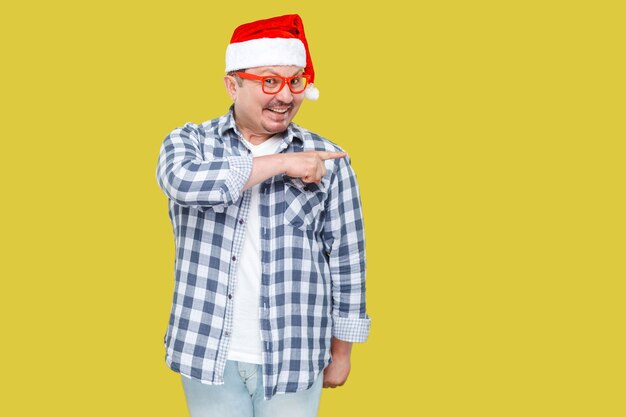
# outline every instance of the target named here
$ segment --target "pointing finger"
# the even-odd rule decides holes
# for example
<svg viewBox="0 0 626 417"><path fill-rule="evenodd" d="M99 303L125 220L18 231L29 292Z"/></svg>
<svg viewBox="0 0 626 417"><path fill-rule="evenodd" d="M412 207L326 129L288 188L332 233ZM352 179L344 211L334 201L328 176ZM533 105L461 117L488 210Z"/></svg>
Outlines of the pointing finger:
<svg viewBox="0 0 626 417"><path fill-rule="evenodd" d="M343 158L347 156L347 152L335 152L319 151L318 154L322 160L334 159Z"/></svg>

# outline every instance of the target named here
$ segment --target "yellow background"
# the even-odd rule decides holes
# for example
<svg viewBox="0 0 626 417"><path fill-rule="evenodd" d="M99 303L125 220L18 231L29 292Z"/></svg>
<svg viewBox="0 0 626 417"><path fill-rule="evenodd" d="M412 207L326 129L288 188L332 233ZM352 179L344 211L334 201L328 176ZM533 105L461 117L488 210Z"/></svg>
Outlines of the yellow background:
<svg viewBox="0 0 626 417"><path fill-rule="evenodd" d="M462 1L306 2L116 1L5 2L0 6L2 123L0 168L2 204L1 321L2 396L0 416L184 416L186 411L179 378L166 368L162 343L173 290L173 238L166 211L166 200L155 183L155 166L160 143L170 130L188 121L200 122L222 115L230 105L222 83L225 49L234 28L241 23L296 11L303 17L317 74L320 101L304 103L296 122L343 145L350 152L362 189L368 241L368 307L373 323L370 340L353 350L353 370L346 386L324 392L319 416L626 416L625 315L624 126L624 11L617 1Z"/></svg>

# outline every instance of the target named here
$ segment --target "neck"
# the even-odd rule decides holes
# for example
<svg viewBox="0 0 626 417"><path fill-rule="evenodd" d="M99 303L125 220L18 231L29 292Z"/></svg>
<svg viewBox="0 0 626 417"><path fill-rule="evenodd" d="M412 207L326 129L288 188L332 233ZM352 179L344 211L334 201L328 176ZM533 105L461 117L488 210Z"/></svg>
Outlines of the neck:
<svg viewBox="0 0 626 417"><path fill-rule="evenodd" d="M273 134L259 134L253 133L249 131L246 129L240 129L240 131L244 138L249 142L254 145L256 145L260 144L264 142L271 137L275 135Z"/></svg>
<svg viewBox="0 0 626 417"><path fill-rule="evenodd" d="M234 113L234 119L238 129L242 136L249 142L254 145L260 144L264 142L271 137L275 135L275 133L257 133L246 127L244 125L243 127L241 122Z"/></svg>

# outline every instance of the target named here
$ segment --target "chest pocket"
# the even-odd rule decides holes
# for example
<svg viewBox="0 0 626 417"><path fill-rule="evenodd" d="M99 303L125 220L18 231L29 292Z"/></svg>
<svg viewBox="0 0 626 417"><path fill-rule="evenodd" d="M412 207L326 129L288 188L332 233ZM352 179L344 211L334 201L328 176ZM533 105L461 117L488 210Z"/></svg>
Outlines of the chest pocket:
<svg viewBox="0 0 626 417"><path fill-rule="evenodd" d="M285 223L289 224L304 231L315 227L315 223L324 207L324 203L326 199L328 187L328 179L323 177L321 183L305 183L298 178L284 176L285 190Z"/></svg>

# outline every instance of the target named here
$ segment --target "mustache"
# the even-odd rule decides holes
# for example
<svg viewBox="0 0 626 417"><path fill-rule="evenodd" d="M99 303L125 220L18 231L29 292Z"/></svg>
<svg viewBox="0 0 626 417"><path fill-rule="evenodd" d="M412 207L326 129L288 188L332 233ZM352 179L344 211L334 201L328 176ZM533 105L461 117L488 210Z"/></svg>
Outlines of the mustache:
<svg viewBox="0 0 626 417"><path fill-rule="evenodd" d="M271 102L267 104L266 108L281 107L288 107L289 109L293 108L293 103L287 103L283 102L280 100L272 100Z"/></svg>

